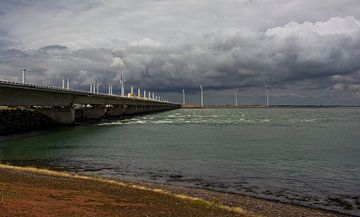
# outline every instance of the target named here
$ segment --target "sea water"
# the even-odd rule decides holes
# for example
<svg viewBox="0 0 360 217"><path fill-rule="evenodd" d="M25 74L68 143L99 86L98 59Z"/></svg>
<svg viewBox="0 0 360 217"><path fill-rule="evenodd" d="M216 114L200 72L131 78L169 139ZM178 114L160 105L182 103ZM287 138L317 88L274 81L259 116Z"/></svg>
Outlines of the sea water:
<svg viewBox="0 0 360 217"><path fill-rule="evenodd" d="M154 182L193 187L253 196L307 206L321 208L360 216L360 108L298 108L240 109L192 109L176 110L115 121L104 122L4 138L0 139L0 161L20 165L30 165L123 179Z"/></svg>

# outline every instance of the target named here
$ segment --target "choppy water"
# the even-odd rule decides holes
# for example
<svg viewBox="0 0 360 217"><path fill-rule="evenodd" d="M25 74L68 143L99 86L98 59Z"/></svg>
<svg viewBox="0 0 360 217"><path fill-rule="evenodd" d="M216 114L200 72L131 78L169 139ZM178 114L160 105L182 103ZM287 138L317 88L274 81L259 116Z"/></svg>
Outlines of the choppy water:
<svg viewBox="0 0 360 217"><path fill-rule="evenodd" d="M250 195L276 200L332 210L360 216L360 108L324 108L322 109L224 109L178 110L107 123L100 123L78 127L61 129L24 136L20 136L0 141L0 158L2 162L10 162L14 164L43 166L52 168L126 179L168 183Z"/></svg>

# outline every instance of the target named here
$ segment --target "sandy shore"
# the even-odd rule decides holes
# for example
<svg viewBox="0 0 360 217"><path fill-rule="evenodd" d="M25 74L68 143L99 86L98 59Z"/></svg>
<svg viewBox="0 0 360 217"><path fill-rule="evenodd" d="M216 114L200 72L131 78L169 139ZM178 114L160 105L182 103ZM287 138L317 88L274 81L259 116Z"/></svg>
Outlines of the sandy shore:
<svg viewBox="0 0 360 217"><path fill-rule="evenodd" d="M41 169L17 167L0 164L0 216L210 216L307 216L342 216L335 213L275 202L244 196L221 193L198 189L146 183L133 183L96 177L85 176L69 173Z"/></svg>

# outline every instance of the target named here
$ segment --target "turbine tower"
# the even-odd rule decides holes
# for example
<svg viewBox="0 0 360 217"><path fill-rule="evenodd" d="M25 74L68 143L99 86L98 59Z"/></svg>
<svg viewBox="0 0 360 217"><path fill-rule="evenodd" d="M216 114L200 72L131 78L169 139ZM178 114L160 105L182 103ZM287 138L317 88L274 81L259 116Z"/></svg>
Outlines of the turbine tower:
<svg viewBox="0 0 360 217"><path fill-rule="evenodd" d="M66 89L69 90L70 88L70 78L68 77L66 77Z"/></svg>
<svg viewBox="0 0 360 217"><path fill-rule="evenodd" d="M266 107L267 107L271 106L269 104L269 85L267 84L265 85L266 99Z"/></svg>
<svg viewBox="0 0 360 217"><path fill-rule="evenodd" d="M200 86L200 106L203 107L204 103L203 88L201 84Z"/></svg>
<svg viewBox="0 0 360 217"><path fill-rule="evenodd" d="M100 84L97 80L95 81L96 93L99 94L99 90Z"/></svg>
<svg viewBox="0 0 360 217"><path fill-rule="evenodd" d="M234 104L236 108L238 105L238 95L236 89L234 92Z"/></svg>
<svg viewBox="0 0 360 217"><path fill-rule="evenodd" d="M96 93L96 83L94 83L92 84L93 88L92 87L93 92L91 93Z"/></svg>
<svg viewBox="0 0 360 217"><path fill-rule="evenodd" d="M25 72L26 74L26 70L27 69L23 68L22 73L22 83L24 84L26 81L26 77Z"/></svg>
<svg viewBox="0 0 360 217"><path fill-rule="evenodd" d="M62 80L62 89L65 89L65 77L63 77Z"/></svg>
<svg viewBox="0 0 360 217"><path fill-rule="evenodd" d="M125 96L125 89L124 85L125 81L124 78L124 74L122 70L121 73L120 83L121 89L121 96Z"/></svg>
<svg viewBox="0 0 360 217"><path fill-rule="evenodd" d="M113 87L112 89L112 84L109 84L108 87L108 94L111 95L114 93L112 91Z"/></svg>
<svg viewBox="0 0 360 217"><path fill-rule="evenodd" d="M130 97L133 97L134 95L134 88L135 87L131 86L130 91Z"/></svg>
<svg viewBox="0 0 360 217"><path fill-rule="evenodd" d="M182 93L183 99L183 103L181 104L185 105L186 104L186 100L185 91L183 88Z"/></svg>

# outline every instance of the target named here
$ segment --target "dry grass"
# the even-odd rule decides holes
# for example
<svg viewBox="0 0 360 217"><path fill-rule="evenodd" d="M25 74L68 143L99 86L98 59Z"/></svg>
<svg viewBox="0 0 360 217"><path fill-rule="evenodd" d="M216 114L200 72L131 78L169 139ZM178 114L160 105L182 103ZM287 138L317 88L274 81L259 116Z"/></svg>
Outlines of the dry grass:
<svg viewBox="0 0 360 217"><path fill-rule="evenodd" d="M170 192L163 189L155 188L151 188L136 184L127 183L115 180L107 179L99 177L79 175L77 174L65 172L61 172L45 169L41 169L33 167L21 167L4 164L0 164L0 169L5 169L17 171L26 172L43 175L73 179L94 181L112 185L131 188L146 191L156 192L157 193L174 197L178 199L188 201L192 203L193 205L207 207L212 207L217 208L251 217L260 217L261 215L255 213L244 209L240 207L233 207L220 204L217 200L212 201L208 201L201 198L195 197L190 196L182 194L175 194Z"/></svg>

